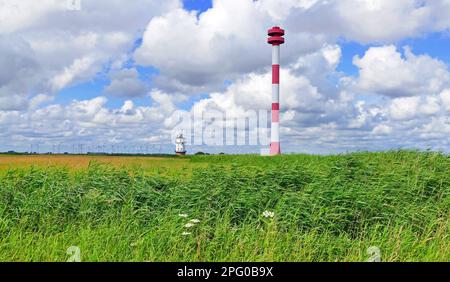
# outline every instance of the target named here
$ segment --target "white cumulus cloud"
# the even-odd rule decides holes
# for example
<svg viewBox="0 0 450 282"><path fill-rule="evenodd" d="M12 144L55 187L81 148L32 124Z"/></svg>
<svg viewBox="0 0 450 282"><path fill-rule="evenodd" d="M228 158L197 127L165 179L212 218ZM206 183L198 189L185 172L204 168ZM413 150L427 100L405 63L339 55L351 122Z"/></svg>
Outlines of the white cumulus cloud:
<svg viewBox="0 0 450 282"><path fill-rule="evenodd" d="M353 61L355 65L359 68L359 78L357 82L358 87L363 90L392 97L423 95L428 95L438 93L446 86L450 84L450 76L447 65L441 61L433 58L427 55L414 55L409 48L405 48L405 53L404 57L396 49L392 44L387 46L375 47L370 47L362 58L356 56Z"/></svg>

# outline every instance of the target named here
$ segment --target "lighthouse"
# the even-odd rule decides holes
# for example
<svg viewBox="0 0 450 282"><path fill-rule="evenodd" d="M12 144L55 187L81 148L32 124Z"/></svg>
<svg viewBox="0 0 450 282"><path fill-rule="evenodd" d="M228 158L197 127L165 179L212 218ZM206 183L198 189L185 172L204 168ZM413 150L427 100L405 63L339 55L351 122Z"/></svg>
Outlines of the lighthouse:
<svg viewBox="0 0 450 282"><path fill-rule="evenodd" d="M176 149L175 151L176 155L186 155L186 151L185 144L186 142L184 137L182 133L181 133L177 135L176 140Z"/></svg>
<svg viewBox="0 0 450 282"><path fill-rule="evenodd" d="M281 155L280 136L279 130L280 128L279 122L280 120L280 99L279 101L280 91L279 87L280 83L280 45L284 44L285 40L283 37L285 35L285 31L279 27L276 26L268 30L269 39L268 37L268 43L272 45L272 113L271 134L270 155Z"/></svg>

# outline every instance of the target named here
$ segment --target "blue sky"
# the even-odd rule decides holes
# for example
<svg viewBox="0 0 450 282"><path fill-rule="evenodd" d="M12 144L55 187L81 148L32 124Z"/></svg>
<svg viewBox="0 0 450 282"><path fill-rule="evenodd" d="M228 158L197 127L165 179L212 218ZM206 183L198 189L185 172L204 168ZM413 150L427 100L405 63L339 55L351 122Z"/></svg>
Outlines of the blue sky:
<svg viewBox="0 0 450 282"><path fill-rule="evenodd" d="M450 65L450 37L448 33L431 33L415 38L407 38L394 43L400 48L409 45L416 54L426 54L439 59ZM89 82L83 83L67 88L60 92L56 100L59 103L67 103L74 99L90 99L98 96L109 82L108 78L101 74ZM354 56L358 56L362 57L368 48L381 44L361 44L354 41L342 40L339 44L342 50L342 58L337 70L346 74L356 76L358 73L358 68L354 66L353 61ZM200 13L204 12L212 7L212 0L183 0L184 9L191 11L197 11ZM152 76L158 74L158 69L151 67L136 66L140 75L140 79L144 81L151 87L152 85ZM181 104L182 109L187 109L200 99L205 97L206 94L199 93L199 96L192 100ZM112 108L117 108L123 103L123 99L111 97L107 105ZM148 105L150 101L144 98L134 100L137 105ZM143 42L141 38L136 41L133 51ZM129 68L134 62L129 61Z"/></svg>
<svg viewBox="0 0 450 282"><path fill-rule="evenodd" d="M282 46L282 134L281 139L287 151L329 153L357 150L381 150L398 148L449 150L450 130L450 51L450 4L442 0L417 5L416 0L366 2L362 1L317 1L308 6L305 2L268 0L216 1L214 5L210 0L168 0L163 3L155 0L140 0L127 4L116 2L83 0L82 10L68 12L56 1L45 4L39 10L7 0L4 9L8 14L0 30L0 63L10 66L7 71L0 71L0 150L11 148L24 150L34 144L50 148L56 144L103 144L107 146L125 144L162 144L170 149L173 116L176 112L193 113L195 108L206 112L223 111L232 116L244 116L245 112L270 108L270 47L263 39L268 28L276 23L287 29L286 44ZM223 152L240 148L213 148ZM406 57L404 47L409 47L412 55ZM197 16L186 11L198 11Z"/></svg>
<svg viewBox="0 0 450 282"><path fill-rule="evenodd" d="M96 97L103 92L103 89L109 84L110 80L103 73L99 73L95 78L88 82L80 83L64 89L59 93L57 97L53 102L64 104L68 104L73 100L80 100L91 99ZM212 7L212 1L208 0L184 0L183 2L185 10L194 11L201 13ZM140 74L139 78L151 87L152 87L152 77L158 74L158 68L150 67L135 66ZM199 93L198 96L186 102L180 103L180 109L188 109L197 101L206 97L207 94L203 93ZM111 108L116 108L121 106L126 99L115 97L110 97L108 101L107 106ZM147 97L134 99L133 102L138 106L151 105L151 102ZM133 48L130 53L134 52L142 42L142 37L136 40ZM126 67L133 67L133 60L129 60Z"/></svg>
<svg viewBox="0 0 450 282"><path fill-rule="evenodd" d="M109 84L110 80L101 73L96 77L88 82L77 84L62 90L53 102L64 104L68 104L73 100L80 100L91 99L96 97L103 92L103 89ZM191 11L197 11L201 13L212 7L212 1L208 0L183 0L184 9ZM158 68L137 66L136 67L140 74L139 78L151 87L152 87L152 76L157 75L158 73ZM108 101L107 106L111 108L115 108L119 107L123 104L124 98L110 97ZM198 97L180 104L180 108L185 109L189 108L193 104L200 99L205 97L206 94L199 93ZM147 98L141 98L137 99L134 99L134 103L139 106L144 105L151 105L151 101ZM142 42L142 38L139 38L135 43L133 48L130 53L134 51ZM134 61L130 60L127 67L132 67Z"/></svg>
<svg viewBox="0 0 450 282"><path fill-rule="evenodd" d="M448 49L450 45L450 36L439 33L433 33L422 38L406 39L396 43L400 51L405 46L410 46L415 53L420 54L427 54L435 58L437 58L450 65L450 53ZM54 102L66 104L75 99L80 100L87 99L91 99L101 94L110 81L105 75L100 74L91 81L74 85L61 91ZM341 61L337 68L337 70L346 74L354 76L358 75L358 69L353 63L353 58L356 56L362 57L367 50L371 47L380 45L378 44L370 44L364 45L356 42L342 41L340 45L342 52L342 56ZM135 66L141 75L138 77L152 88L152 77L158 74L158 69L150 67ZM193 1L184 1L192 3L186 7L196 10L207 10L209 1L199 1L199 4L192 4ZM120 106L126 98L110 97L107 105L112 108L116 108ZM185 103L181 103L181 108L186 109L200 99L205 98L208 93L200 93L195 98ZM146 98L140 98L133 101L138 105L149 105L150 101Z"/></svg>
<svg viewBox="0 0 450 282"><path fill-rule="evenodd" d="M212 7L212 1L208 0L185 0L183 1L184 7L185 9L189 10L193 10L203 12Z"/></svg>

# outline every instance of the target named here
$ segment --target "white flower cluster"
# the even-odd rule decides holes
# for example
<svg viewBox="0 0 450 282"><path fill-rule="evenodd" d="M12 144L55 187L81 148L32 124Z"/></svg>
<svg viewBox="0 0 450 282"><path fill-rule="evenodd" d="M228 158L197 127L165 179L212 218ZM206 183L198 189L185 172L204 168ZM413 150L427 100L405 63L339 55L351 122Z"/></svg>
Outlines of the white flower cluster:
<svg viewBox="0 0 450 282"><path fill-rule="evenodd" d="M191 219L189 222L184 225L185 226L183 227L188 229L197 226L195 225L201 222L199 219ZM184 236L188 236L192 234L191 232L183 232L182 235ZM180 217L184 218L188 218L188 214L179 214Z"/></svg>
<svg viewBox="0 0 450 282"><path fill-rule="evenodd" d="M266 211L268 210L264 211L262 215L266 218L273 218L275 215L275 213L270 211Z"/></svg>

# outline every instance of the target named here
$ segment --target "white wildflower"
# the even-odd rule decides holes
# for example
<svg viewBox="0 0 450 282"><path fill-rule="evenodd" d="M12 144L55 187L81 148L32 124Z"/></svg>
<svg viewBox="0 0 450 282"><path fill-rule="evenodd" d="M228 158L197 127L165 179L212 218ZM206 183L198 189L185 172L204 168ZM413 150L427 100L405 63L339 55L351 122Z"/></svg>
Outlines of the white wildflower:
<svg viewBox="0 0 450 282"><path fill-rule="evenodd" d="M188 228L195 226L196 225L192 223L188 223L183 227Z"/></svg>
<svg viewBox="0 0 450 282"><path fill-rule="evenodd" d="M179 214L179 217L187 218L189 216L186 214Z"/></svg>
<svg viewBox="0 0 450 282"><path fill-rule="evenodd" d="M190 219L190 222L195 224L200 223L200 220L196 219L192 219L191 221Z"/></svg>
<svg viewBox="0 0 450 282"><path fill-rule="evenodd" d="M273 218L275 216L274 212L266 211L264 211L263 214L264 217L267 218Z"/></svg>
<svg viewBox="0 0 450 282"><path fill-rule="evenodd" d="M183 232L182 235L184 236L188 236L192 234L191 232Z"/></svg>

